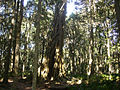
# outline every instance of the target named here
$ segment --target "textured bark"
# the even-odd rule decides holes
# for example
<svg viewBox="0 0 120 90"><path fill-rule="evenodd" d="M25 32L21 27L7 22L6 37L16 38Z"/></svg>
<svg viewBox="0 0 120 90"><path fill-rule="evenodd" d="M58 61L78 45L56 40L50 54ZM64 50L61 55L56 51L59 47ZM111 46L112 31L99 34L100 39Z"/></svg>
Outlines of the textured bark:
<svg viewBox="0 0 120 90"><path fill-rule="evenodd" d="M41 65L40 68L40 79L42 79L41 76L41 72L42 66L44 55L45 43L44 38L43 36L42 48L42 55L40 65Z"/></svg>
<svg viewBox="0 0 120 90"><path fill-rule="evenodd" d="M91 0L89 1L90 5L90 25L91 23L90 27L90 31L91 29L90 34L90 40L89 53L89 66L88 75L90 75L90 76L94 74L94 66L95 68L94 63L94 59L93 55L94 49L94 37L93 30L94 18L93 20L94 14L94 5L95 3L94 2L96 1L92 0Z"/></svg>
<svg viewBox="0 0 120 90"><path fill-rule="evenodd" d="M15 25L15 35L14 35L14 43L13 44L14 44L14 47L13 48L14 48L14 56L13 56L13 70L16 75L18 74L18 63L19 63L19 55L20 55L19 48L20 48L20 34L21 34L21 24L22 24L22 19L23 19L23 3L24 3L24 0L21 0L20 4L21 3L21 6L20 6L20 14L19 15L17 15L18 17L16 17L16 25ZM19 0L18 0L18 2L17 2L17 13L19 8ZM19 17L19 18L18 17Z"/></svg>
<svg viewBox="0 0 120 90"><path fill-rule="evenodd" d="M24 35L25 39L24 50L24 57L21 67L22 65L21 69L22 67L21 71L21 73L22 71L21 76L23 79L24 75L26 64L28 60L28 55L27 57L28 49L28 42L29 36L29 32L27 31L28 29L27 22L26 24L25 37Z"/></svg>
<svg viewBox="0 0 120 90"><path fill-rule="evenodd" d="M52 76L53 77L56 79L58 77L60 70L62 73L63 69L62 71L63 67L62 65L63 61L62 59L63 53L61 52L63 52L62 50L63 46L64 36L63 37L64 33L64 29L63 31L65 22L66 6L66 4L63 6L63 10L60 10L61 6L62 8L63 3L64 2L61 1L57 2L57 3L55 7L55 14L53 24L53 28L52 39L48 44L47 53L47 57L49 61L48 66L49 68L48 77L50 80Z"/></svg>
<svg viewBox="0 0 120 90"><path fill-rule="evenodd" d="M3 81L3 83L8 83L8 75L10 63L11 55L11 51L12 37L12 27L10 30L9 37L9 41L8 45L9 47L7 49L7 55L5 59L5 66L4 64L5 69Z"/></svg>
<svg viewBox="0 0 120 90"><path fill-rule="evenodd" d="M115 9L117 22L118 31L119 35L118 39L118 43L120 43L120 0L114 0L115 4L114 2L115 6ZM120 72L120 53L118 51L118 64L119 74ZM120 79L119 82L120 84Z"/></svg>
<svg viewBox="0 0 120 90"><path fill-rule="evenodd" d="M115 0L115 10L116 14L117 24L119 36L119 41L120 39L120 0Z"/></svg>
<svg viewBox="0 0 120 90"><path fill-rule="evenodd" d="M8 41L7 54L6 52L7 55L5 57L4 67L5 69L3 79L3 83L6 83L4 84L8 83L8 80L9 76L8 75L10 67L11 58L11 54L12 42L12 37L13 27L15 23L13 22L14 20L14 18L10 19L11 23L10 24L11 28L9 29L8 27L9 34ZM14 15L14 11L13 9L13 13Z"/></svg>
<svg viewBox="0 0 120 90"><path fill-rule="evenodd" d="M16 41L17 33L18 19L18 14L19 4L19 0L17 3L17 8L16 5L16 0L14 0L14 4L15 14L14 15L15 19L14 32L13 45L13 66L12 70L14 74L15 72L15 62L16 48Z"/></svg>
<svg viewBox="0 0 120 90"><path fill-rule="evenodd" d="M33 75L32 86L32 90L36 90L37 78L38 67L39 53L39 41L40 27L40 22L41 10L41 6L42 0L40 0L38 1L38 5L37 18L37 22L36 20L37 23L35 37L35 55L33 63Z"/></svg>

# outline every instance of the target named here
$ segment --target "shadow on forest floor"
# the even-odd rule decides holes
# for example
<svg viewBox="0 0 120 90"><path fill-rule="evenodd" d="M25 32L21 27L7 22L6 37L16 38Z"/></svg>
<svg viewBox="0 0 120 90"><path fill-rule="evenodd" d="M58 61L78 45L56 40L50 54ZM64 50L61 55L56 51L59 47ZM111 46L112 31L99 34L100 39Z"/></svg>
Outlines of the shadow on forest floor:
<svg viewBox="0 0 120 90"><path fill-rule="evenodd" d="M41 84L38 84L37 88L38 86L37 90L120 90L120 83L118 81L118 77L119 79L118 75L111 75L111 80L109 79L109 75L104 75L104 74L102 75L90 77L92 78L88 81L85 77L86 76L72 76L68 78L70 79L66 79L62 80L59 82L53 81L55 82L45 82ZM4 84L0 83L0 90L32 90L32 89L31 85L32 87L31 81L23 79L15 78L11 78L10 77L9 82L8 84Z"/></svg>

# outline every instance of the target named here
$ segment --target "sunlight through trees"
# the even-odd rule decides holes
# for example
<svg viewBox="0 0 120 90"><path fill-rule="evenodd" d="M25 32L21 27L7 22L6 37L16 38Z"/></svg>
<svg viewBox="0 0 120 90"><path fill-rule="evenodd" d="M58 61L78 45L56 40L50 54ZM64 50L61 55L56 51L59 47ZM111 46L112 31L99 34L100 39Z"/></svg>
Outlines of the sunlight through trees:
<svg viewBox="0 0 120 90"><path fill-rule="evenodd" d="M120 0L1 0L0 3L0 90L8 90L3 87L5 87L11 90L11 88L25 90L28 88L34 90L48 89L77 90L83 89L88 90L109 90L113 89L118 90L120 89L119 82L120 84L120 13Z"/></svg>

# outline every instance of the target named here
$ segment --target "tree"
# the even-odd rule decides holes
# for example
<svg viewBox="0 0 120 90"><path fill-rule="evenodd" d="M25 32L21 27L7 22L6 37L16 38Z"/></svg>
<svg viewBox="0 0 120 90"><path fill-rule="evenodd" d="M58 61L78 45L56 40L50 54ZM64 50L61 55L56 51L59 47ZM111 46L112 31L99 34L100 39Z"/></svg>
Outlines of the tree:
<svg viewBox="0 0 120 90"><path fill-rule="evenodd" d="M120 0L114 0L115 8L116 15L117 23L118 30L119 36L119 41L120 39L120 13L119 15L120 11L119 8L120 10Z"/></svg>
<svg viewBox="0 0 120 90"><path fill-rule="evenodd" d="M49 71L48 74L48 78L51 79L51 77L55 78L55 80L58 76L60 71L61 68L62 70L62 62L63 64L62 57L63 55L62 51L63 52L62 50L64 41L64 36L63 38L64 32L65 19L66 9L66 3L63 7L61 11L61 8L64 3L61 1L57 1L56 5L55 6L55 11L53 23L53 28L51 40L48 44L47 51L47 57L49 61L48 60L49 64L48 62Z"/></svg>
<svg viewBox="0 0 120 90"><path fill-rule="evenodd" d="M120 13L119 15L120 11L119 8L120 10L120 0L114 0L115 11L116 13L117 26L118 30L117 28L118 35L119 33L118 40L118 47L120 44ZM119 74L120 72L120 56L119 49L117 50L118 52L117 56L118 54L118 62Z"/></svg>
<svg viewBox="0 0 120 90"><path fill-rule="evenodd" d="M12 41L12 35L14 23L13 20L15 19L11 17L8 24L10 25L10 29L8 26L7 28L9 32L8 43L9 48L8 46L7 49L7 54L6 52L7 55L5 57L5 62L4 67L5 69L4 74L3 83L6 83L4 84L8 83L8 76L10 65L11 59L11 55ZM7 11L7 13L8 13L8 12Z"/></svg>
<svg viewBox="0 0 120 90"><path fill-rule="evenodd" d="M39 49L39 41L40 27L40 22L41 10L41 6L42 0L39 0L38 3L38 7L37 16L36 21L37 19L36 23L37 23L36 27L35 40L35 55L33 65L33 77L32 86L32 90L36 90L37 77L38 67L39 53L40 52Z"/></svg>
<svg viewBox="0 0 120 90"><path fill-rule="evenodd" d="M16 10L15 19L16 23L15 24L14 36L13 49L14 52L13 57L13 71L17 76L18 72L18 67L20 55L20 50L19 52L20 48L20 40L21 32L21 28L23 17L23 10L24 4L23 6L24 0L21 0L20 5L21 5L20 8L20 12L19 9L19 0L17 2L17 6ZM15 4L16 4L16 0L15 0Z"/></svg>

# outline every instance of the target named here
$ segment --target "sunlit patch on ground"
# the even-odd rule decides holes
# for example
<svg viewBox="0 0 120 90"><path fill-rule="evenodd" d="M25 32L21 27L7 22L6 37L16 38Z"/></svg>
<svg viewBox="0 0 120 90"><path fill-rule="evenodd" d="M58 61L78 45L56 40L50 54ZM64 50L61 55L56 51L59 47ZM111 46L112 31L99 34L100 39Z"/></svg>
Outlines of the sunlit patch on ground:
<svg viewBox="0 0 120 90"><path fill-rule="evenodd" d="M31 88L33 87L27 87L24 89L29 90L33 89Z"/></svg>
<svg viewBox="0 0 120 90"><path fill-rule="evenodd" d="M3 80L3 79L4 78L0 79L0 82L4 81Z"/></svg>
<svg viewBox="0 0 120 90"><path fill-rule="evenodd" d="M10 83L14 81L12 79L8 79L9 84Z"/></svg>
<svg viewBox="0 0 120 90"><path fill-rule="evenodd" d="M67 84L72 85L77 84L81 84L82 82L83 81L77 78L73 77L72 78L70 81L67 81Z"/></svg>
<svg viewBox="0 0 120 90"><path fill-rule="evenodd" d="M55 82L55 84L60 85L60 82Z"/></svg>

